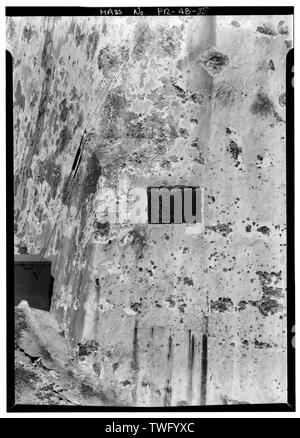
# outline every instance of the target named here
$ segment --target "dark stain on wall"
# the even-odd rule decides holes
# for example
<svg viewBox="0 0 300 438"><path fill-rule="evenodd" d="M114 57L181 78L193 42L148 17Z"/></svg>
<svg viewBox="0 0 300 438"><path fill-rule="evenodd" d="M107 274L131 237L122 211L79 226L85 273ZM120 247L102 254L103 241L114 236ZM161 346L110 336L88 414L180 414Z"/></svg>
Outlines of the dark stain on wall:
<svg viewBox="0 0 300 438"><path fill-rule="evenodd" d="M206 226L205 229L211 230L222 235L223 237L227 237L229 233L230 233L233 231L231 227L231 223L227 223L229 224L219 224L212 226Z"/></svg>
<svg viewBox="0 0 300 438"><path fill-rule="evenodd" d="M193 398L193 378L194 366L195 346L195 339L194 334L191 334L191 330L189 330L188 333L189 338L188 343L188 387L187 391L188 397L189 402L191 403Z"/></svg>
<svg viewBox="0 0 300 438"><path fill-rule="evenodd" d="M130 230L128 234L131 240L131 244L135 252L137 257L142 258L144 249L147 245L147 241L146 232L144 227L140 225L136 225L132 230Z"/></svg>
<svg viewBox="0 0 300 438"><path fill-rule="evenodd" d="M240 164L239 157L242 152L242 148L238 146L236 142L232 140L230 140L227 150L231 155L234 161L235 161L235 165L236 167Z"/></svg>
<svg viewBox="0 0 300 438"><path fill-rule="evenodd" d="M94 221L93 224L94 232L94 236L96 237L100 236L101 237L108 236L110 231L110 224L108 221L104 222Z"/></svg>
<svg viewBox="0 0 300 438"><path fill-rule="evenodd" d="M53 156L49 156L45 161L38 160L37 169L35 175L35 181L40 184L44 181L47 181L51 188L50 194L53 199L56 197L58 187L61 181L61 165L55 163L55 159Z"/></svg>
<svg viewBox="0 0 300 438"><path fill-rule="evenodd" d="M72 138L72 133L69 127L67 126L65 126L61 129L57 142L56 141L57 147L57 152L60 153L67 149L69 143Z"/></svg>
<svg viewBox="0 0 300 438"><path fill-rule="evenodd" d="M68 113L67 100L68 99L64 99L60 102L59 107L60 111L61 111L60 115L60 119L62 122L66 122Z"/></svg>
<svg viewBox="0 0 300 438"><path fill-rule="evenodd" d="M76 46L78 47L82 42L84 40L85 34L81 32L81 29L79 25L76 26L75 36Z"/></svg>
<svg viewBox="0 0 300 438"><path fill-rule="evenodd" d="M152 111L153 112L149 115L141 117L138 123L133 122L134 119L138 119L138 116L131 115L132 119L128 126L126 134L129 137L140 139L144 138L152 141L158 144L168 144L176 139L179 135L175 124L171 116L164 119L162 119L160 113Z"/></svg>
<svg viewBox="0 0 300 438"><path fill-rule="evenodd" d="M273 37L277 35L277 32L272 29L269 25L265 24L262 25L257 27L256 32L257 30L257 32L269 37Z"/></svg>
<svg viewBox="0 0 300 438"><path fill-rule="evenodd" d="M283 305L278 302L277 300L269 298L268 296L264 296L262 300L256 301L252 303L255 307L257 307L261 314L264 316L274 315L274 314L282 311L283 309Z"/></svg>
<svg viewBox="0 0 300 438"><path fill-rule="evenodd" d="M35 125L35 129L31 131L31 135L26 145L26 154L21 172L20 184L25 187L27 180L26 169L31 168L32 160L34 155L38 154L40 147L40 143L44 130L44 125L47 107L49 102L51 85L53 77L54 64L52 55L51 54L53 43L51 34L49 31L45 31L45 38L41 58L41 66L45 72L45 77L42 86L37 118Z"/></svg>
<svg viewBox="0 0 300 438"><path fill-rule="evenodd" d="M270 116L274 114L274 105L266 94L262 92L257 93L257 94L255 99L251 106L251 112L253 115L257 115L263 117L265 117Z"/></svg>
<svg viewBox="0 0 300 438"><path fill-rule="evenodd" d="M22 90L21 83L22 82L18 81L15 93L15 104L19 106L21 110L23 110L24 112L25 106L25 97L22 93Z"/></svg>
<svg viewBox="0 0 300 438"><path fill-rule="evenodd" d="M282 288L277 286L280 282L282 279L281 274L282 276L282 272L280 271L277 273L272 271L271 273L270 273L266 271L257 271L256 273L258 276L262 289L264 295L272 296L281 297L283 296L282 292Z"/></svg>
<svg viewBox="0 0 300 438"><path fill-rule="evenodd" d="M33 31L31 26L29 24L25 26L24 25L23 32L23 36L25 40L26 40L28 44L34 33L34 31Z"/></svg>
<svg viewBox="0 0 300 438"><path fill-rule="evenodd" d="M137 370L139 369L138 360L138 319L137 321L136 319L134 328L133 345L132 364L132 370L136 371Z"/></svg>
<svg viewBox="0 0 300 438"><path fill-rule="evenodd" d="M90 340L89 340L83 343L79 343L78 346L79 350L78 351L78 355L81 356L86 356L91 354L99 350L99 342L94 339Z"/></svg>
<svg viewBox="0 0 300 438"><path fill-rule="evenodd" d="M210 49L204 53L200 58L200 63L207 69L210 74L215 75L220 74L229 63L229 57L213 49Z"/></svg>
<svg viewBox="0 0 300 438"><path fill-rule="evenodd" d="M262 227L257 228L257 231L261 233L262 234L270 236L268 235L270 235L270 231L271 231L269 227L265 226L260 226Z"/></svg>
<svg viewBox="0 0 300 438"><path fill-rule="evenodd" d="M173 357L173 340L171 335L169 335L168 342L167 364L167 376L165 385L164 390L164 403L163 401L164 406L171 406L172 404L172 377Z"/></svg>
<svg viewBox="0 0 300 438"><path fill-rule="evenodd" d="M93 28L91 33L88 35L86 51L88 60L94 58L95 52L96 52L99 39L99 35L96 29L97 28Z"/></svg>
<svg viewBox="0 0 300 438"><path fill-rule="evenodd" d="M109 76L111 69L114 69L120 65L120 60L118 57L117 53L114 52L114 50L108 47L107 47L100 49L97 59L98 65L99 70L103 71L104 76Z"/></svg>
<svg viewBox="0 0 300 438"><path fill-rule="evenodd" d="M214 311L223 312L231 310L233 307L233 303L231 299L229 298L223 297L221 297L214 301L212 300L211 299L210 306L211 310Z"/></svg>
<svg viewBox="0 0 300 438"><path fill-rule="evenodd" d="M105 101L104 110L105 117L107 121L113 121L117 118L121 116L122 116L127 105L126 99L123 91L121 87L116 87L109 92L107 97Z"/></svg>
<svg viewBox="0 0 300 438"><path fill-rule="evenodd" d="M257 271L256 273L258 277L261 286L262 292L262 298L259 300L240 301L238 304L238 310L244 310L248 304L256 307L259 311L264 317L273 315L279 312L283 312L283 305L278 301L284 297L282 286L281 288L278 285L282 279L282 271L277 272Z"/></svg>
<svg viewBox="0 0 300 438"><path fill-rule="evenodd" d="M202 343L201 364L201 371L200 392L200 397L201 405L206 405L207 389L207 384L208 362L208 315L204 315L204 329L202 337Z"/></svg>
<svg viewBox="0 0 300 438"><path fill-rule="evenodd" d="M138 321L136 318L135 322L133 334L133 346L132 355L131 368L133 372L134 387L132 392L132 396L134 404L136 404L137 400L138 387L137 380L138 382L139 363L138 352L139 348L138 339Z"/></svg>
<svg viewBox="0 0 300 438"><path fill-rule="evenodd" d="M96 154L95 152L91 152L93 153L88 157L87 161L86 170L83 181L82 185L82 189L80 199L80 204L82 205L81 212L81 220L80 235L79 240L81 240L82 234L85 226L87 215L87 202L92 194L93 196L96 191L99 178L102 172L102 169Z"/></svg>

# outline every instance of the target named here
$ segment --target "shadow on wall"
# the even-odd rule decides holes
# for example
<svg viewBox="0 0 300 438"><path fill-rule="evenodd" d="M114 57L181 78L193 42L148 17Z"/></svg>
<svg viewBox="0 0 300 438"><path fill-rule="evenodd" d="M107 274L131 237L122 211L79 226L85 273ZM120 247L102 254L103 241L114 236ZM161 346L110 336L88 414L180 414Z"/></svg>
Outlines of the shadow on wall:
<svg viewBox="0 0 300 438"><path fill-rule="evenodd" d="M49 283L48 295L49 311L51 307L51 302L53 294L54 283L54 279L55 280L53 276L51 275Z"/></svg>

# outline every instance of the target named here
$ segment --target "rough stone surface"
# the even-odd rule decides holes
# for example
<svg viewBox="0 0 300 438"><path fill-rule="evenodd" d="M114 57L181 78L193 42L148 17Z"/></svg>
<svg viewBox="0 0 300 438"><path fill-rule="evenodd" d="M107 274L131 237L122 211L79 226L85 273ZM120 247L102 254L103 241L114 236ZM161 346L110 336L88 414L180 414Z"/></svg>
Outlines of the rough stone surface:
<svg viewBox="0 0 300 438"><path fill-rule="evenodd" d="M48 394L52 403L117 404L152 406L286 402L286 244L285 203L285 67L287 50L292 44L292 18L280 16L259 17L143 17L91 17L7 18L7 38L14 60L15 247L27 248L27 252L37 254L44 249L59 213L57 225L46 254L51 259L55 281L51 312L64 334L58 345L57 355L67 361L66 338L76 362L76 373L88 376L88 383L70 383L72 392L53 390L64 378L49 378L49 358L39 343L29 341L23 311L17 310L17 324L24 334L18 342L17 391L20 402L48 403L47 390L40 385L53 385ZM197 185L205 188L205 232L200 234L185 234L186 225L116 224L97 216L96 206L122 176L133 186L176 185ZM102 101L88 127L83 157L69 196L64 189L82 133L100 97ZM39 324L47 324L49 316L44 319L39 315ZM43 370L33 357L41 358ZM52 359L54 352L46 348Z"/></svg>
<svg viewBox="0 0 300 438"><path fill-rule="evenodd" d="M63 331L59 327L55 317L44 311L30 308L25 300L16 307L15 314L15 323L16 327L15 340L15 391L17 404L54 404L76 406L91 405L108 406L130 406L130 399L121 395L121 391L113 384L99 381L95 375L97 369L101 370L100 362L95 360L100 356L95 356L93 366L85 360L87 355L96 350L83 349L81 344L77 350L72 348Z"/></svg>

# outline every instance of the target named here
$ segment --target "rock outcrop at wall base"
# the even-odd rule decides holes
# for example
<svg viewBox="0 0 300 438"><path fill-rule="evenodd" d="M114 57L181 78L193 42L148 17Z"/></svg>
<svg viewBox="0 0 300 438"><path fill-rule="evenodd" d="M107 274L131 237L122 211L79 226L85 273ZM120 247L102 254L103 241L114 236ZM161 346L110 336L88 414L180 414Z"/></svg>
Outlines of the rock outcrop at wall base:
<svg viewBox="0 0 300 438"><path fill-rule="evenodd" d="M78 364L80 357L89 353L72 349L63 332L60 328L54 316L45 311L29 308L27 301L22 301L15 309L15 320L16 324L15 339L15 404L36 405L104 406L129 406L129 401L119 396L113 384L100 384L92 377L88 367L84 368Z"/></svg>

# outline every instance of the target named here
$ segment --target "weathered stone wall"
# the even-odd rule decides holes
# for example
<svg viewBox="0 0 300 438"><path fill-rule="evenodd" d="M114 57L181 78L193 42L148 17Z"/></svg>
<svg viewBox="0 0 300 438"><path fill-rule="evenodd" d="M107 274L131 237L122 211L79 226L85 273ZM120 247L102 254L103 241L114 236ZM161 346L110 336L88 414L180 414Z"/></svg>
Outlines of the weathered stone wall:
<svg viewBox="0 0 300 438"><path fill-rule="evenodd" d="M148 406L286 402L286 322L285 147L285 56L292 43L292 17L119 17L9 18L7 25L8 46L14 57L15 241L18 249L27 248L29 253L40 253L46 245L57 218L57 224L46 253L53 265L54 295L51 309L75 347L79 344L79 365L97 381L111 382L133 404ZM205 233L186 234L186 225L116 224L97 216L97 206L107 191L116 189L121 178L126 178L131 188L159 185L196 185L205 188ZM71 181L69 197L64 190L83 131L88 123L84 154L76 178Z"/></svg>

